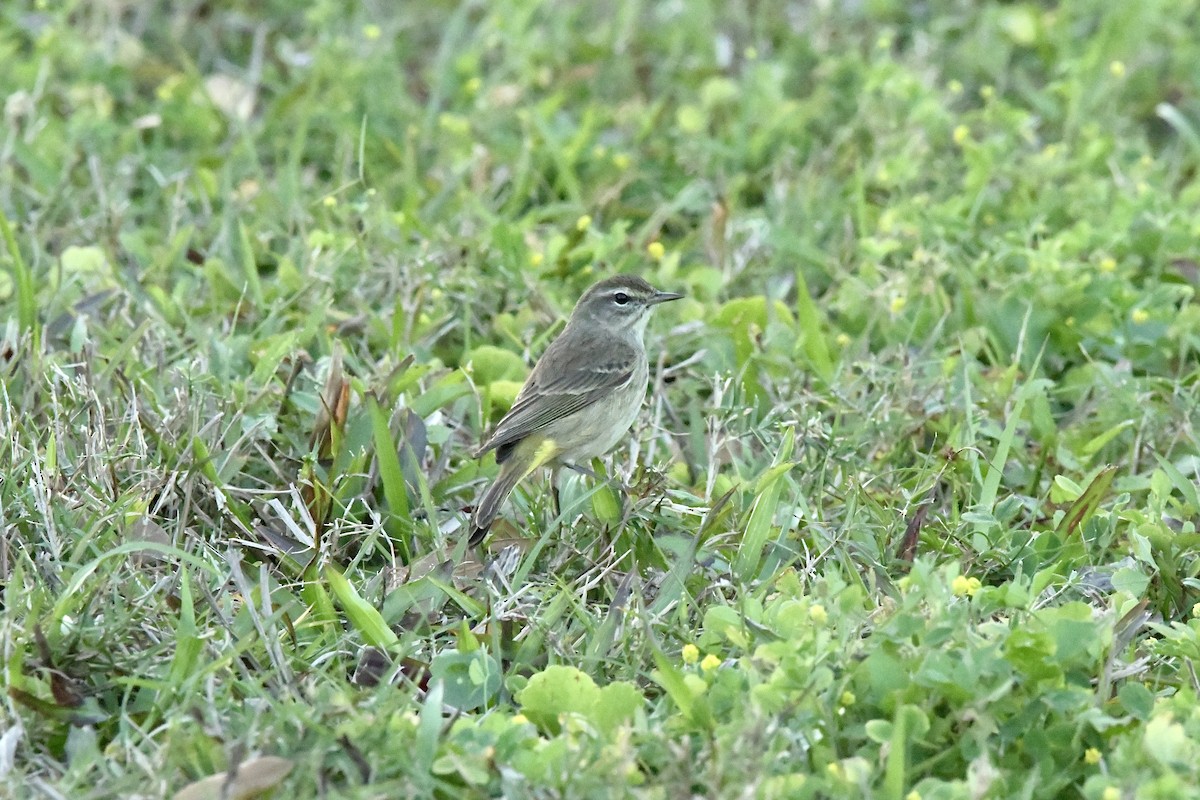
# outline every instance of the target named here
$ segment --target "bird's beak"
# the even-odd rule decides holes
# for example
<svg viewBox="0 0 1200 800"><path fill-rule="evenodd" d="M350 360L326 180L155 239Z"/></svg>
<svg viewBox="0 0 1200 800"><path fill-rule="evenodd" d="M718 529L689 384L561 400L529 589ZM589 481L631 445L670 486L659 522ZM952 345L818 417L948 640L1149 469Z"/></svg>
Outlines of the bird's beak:
<svg viewBox="0 0 1200 800"><path fill-rule="evenodd" d="M648 306L653 306L658 304L676 300L683 298L685 295L678 293L664 292L658 291L646 301Z"/></svg>

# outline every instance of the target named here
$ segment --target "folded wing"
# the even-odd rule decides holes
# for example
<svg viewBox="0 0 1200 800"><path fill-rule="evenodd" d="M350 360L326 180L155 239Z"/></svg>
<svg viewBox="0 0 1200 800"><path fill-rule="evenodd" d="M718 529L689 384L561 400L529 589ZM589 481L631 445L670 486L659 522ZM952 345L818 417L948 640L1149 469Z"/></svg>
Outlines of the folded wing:
<svg viewBox="0 0 1200 800"><path fill-rule="evenodd" d="M520 440L556 421L584 409L628 383L636 369L638 352L631 346L618 341L613 343L606 358L585 366L569 363L563 356L565 348L555 346L564 340L561 336L547 350L538 363L509 411L474 455L478 457L493 449L498 449L497 460L502 463Z"/></svg>

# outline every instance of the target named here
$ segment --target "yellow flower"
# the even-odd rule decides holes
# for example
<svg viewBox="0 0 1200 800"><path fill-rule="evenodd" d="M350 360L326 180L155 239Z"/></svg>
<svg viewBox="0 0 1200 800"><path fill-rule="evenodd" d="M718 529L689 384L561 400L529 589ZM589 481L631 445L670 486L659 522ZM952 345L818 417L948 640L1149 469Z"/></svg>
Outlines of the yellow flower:
<svg viewBox="0 0 1200 800"><path fill-rule="evenodd" d="M953 594L957 596L962 596L973 597L981 587L981 581L977 578L960 575L953 580L951 587Z"/></svg>
<svg viewBox="0 0 1200 800"><path fill-rule="evenodd" d="M712 653L706 655L700 663L701 670L708 673L721 665L721 659Z"/></svg>
<svg viewBox="0 0 1200 800"><path fill-rule="evenodd" d="M1110 787L1105 788L1101 796L1103 800L1121 800L1121 793L1118 788L1110 786Z"/></svg>
<svg viewBox="0 0 1200 800"><path fill-rule="evenodd" d="M1106 273L1111 273L1115 271L1117 266L1117 263L1115 259L1111 257L1105 257L1100 261L1099 266L1100 271Z"/></svg>
<svg viewBox="0 0 1200 800"><path fill-rule="evenodd" d="M843 692L839 699L840 705L846 707L854 705L856 701L856 697L853 692L848 690Z"/></svg>
<svg viewBox="0 0 1200 800"><path fill-rule="evenodd" d="M1088 748L1085 753L1084 758L1086 763L1090 765L1094 765L1099 763L1102 757L1101 752L1096 748Z"/></svg>
<svg viewBox="0 0 1200 800"><path fill-rule="evenodd" d="M515 724L524 724L528 722L527 718L522 714L515 714L511 721Z"/></svg>
<svg viewBox="0 0 1200 800"><path fill-rule="evenodd" d="M575 226L578 231L585 231L592 225L592 217L586 214L579 217L576 222Z"/></svg>
<svg viewBox="0 0 1200 800"><path fill-rule="evenodd" d="M544 254L540 251L532 251L529 255L529 262L531 266L536 267L540 266L544 260Z"/></svg>
<svg viewBox="0 0 1200 800"><path fill-rule="evenodd" d="M1144 309L1138 308L1131 311L1131 319L1134 324L1142 324L1148 321L1151 315Z"/></svg>
<svg viewBox="0 0 1200 800"><path fill-rule="evenodd" d="M323 198L323 205L328 208L334 208L337 204L337 198L331 195L329 195Z"/></svg>
<svg viewBox="0 0 1200 800"><path fill-rule="evenodd" d="M847 347L852 341L850 336L844 332L840 332L835 338L835 341L839 347Z"/></svg>
<svg viewBox="0 0 1200 800"><path fill-rule="evenodd" d="M907 303L907 299L902 296L895 296L890 303L890 309L893 314L896 314L903 310Z"/></svg>
<svg viewBox="0 0 1200 800"><path fill-rule="evenodd" d="M658 241L653 241L648 244L646 249L650 257L655 261L661 261L665 254L665 249L663 244Z"/></svg>
<svg viewBox="0 0 1200 800"><path fill-rule="evenodd" d="M1119 78L1124 76L1126 73L1126 66L1121 60L1112 60L1109 65L1109 70L1112 76Z"/></svg>
<svg viewBox="0 0 1200 800"><path fill-rule="evenodd" d="M689 643L683 646L681 650L681 658L684 663L689 665L696 663L699 658L699 650L696 645Z"/></svg>
<svg viewBox="0 0 1200 800"><path fill-rule="evenodd" d="M380 26L376 24L368 24L363 27L363 36L368 40L378 40L382 34Z"/></svg>
<svg viewBox="0 0 1200 800"><path fill-rule="evenodd" d="M952 135L955 143L956 144L961 146L969 139L970 131L969 127L965 125L958 125L954 130Z"/></svg>
<svg viewBox="0 0 1200 800"><path fill-rule="evenodd" d="M809 610L809 616L811 621L817 625L824 625L828 620L828 613L824 606L820 604L814 604Z"/></svg>

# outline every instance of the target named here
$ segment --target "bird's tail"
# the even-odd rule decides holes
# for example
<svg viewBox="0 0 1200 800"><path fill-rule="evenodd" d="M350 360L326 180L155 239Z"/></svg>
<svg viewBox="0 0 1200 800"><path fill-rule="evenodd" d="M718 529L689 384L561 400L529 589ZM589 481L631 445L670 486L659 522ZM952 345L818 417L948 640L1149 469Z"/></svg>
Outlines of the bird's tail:
<svg viewBox="0 0 1200 800"><path fill-rule="evenodd" d="M482 541L507 498L518 483L540 466L557 456L558 448L551 440L529 437L519 443L510 456L502 465L499 474L478 500L471 518L471 533L468 545L473 547Z"/></svg>

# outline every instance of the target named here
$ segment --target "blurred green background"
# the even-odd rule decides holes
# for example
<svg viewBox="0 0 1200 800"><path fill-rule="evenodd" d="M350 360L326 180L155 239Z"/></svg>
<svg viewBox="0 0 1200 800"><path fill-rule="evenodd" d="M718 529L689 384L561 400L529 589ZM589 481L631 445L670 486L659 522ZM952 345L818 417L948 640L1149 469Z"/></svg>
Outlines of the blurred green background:
<svg viewBox="0 0 1200 800"><path fill-rule="evenodd" d="M284 796L738 797L1185 797L1200 790L1197 365L1200 210L1200 3L786 2L149 3L107 2L8 2L0 11L0 234L0 520L7 686L0 781L20 796L164 796L234 766ZM588 284L622 270L689 297L660 311L647 338L656 375L645 415L607 467L626 487L569 478L557 517L543 478L516 494L483 565L463 551L463 514L495 466L469 456Z"/></svg>

